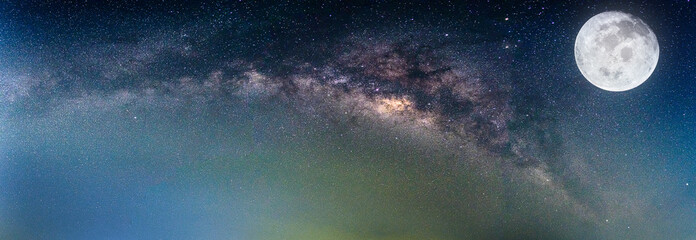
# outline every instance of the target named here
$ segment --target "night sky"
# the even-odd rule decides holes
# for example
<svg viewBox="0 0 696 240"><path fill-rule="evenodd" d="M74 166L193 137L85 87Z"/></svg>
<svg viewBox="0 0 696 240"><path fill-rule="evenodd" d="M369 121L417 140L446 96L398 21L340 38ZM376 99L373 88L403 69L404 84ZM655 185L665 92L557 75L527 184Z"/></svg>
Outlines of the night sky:
<svg viewBox="0 0 696 240"><path fill-rule="evenodd" d="M239 239L243 240L382 239L696 239L696 49L696 4L685 0L645 2L619 1L582 1L567 3L540 1L417 2L391 1L241 1L193 3L182 1L10 1L0 1L0 239ZM577 68L573 50L578 31L589 18L604 11L622 11L642 19L656 34L661 51L656 69L645 83L626 92L609 92L591 85Z"/></svg>

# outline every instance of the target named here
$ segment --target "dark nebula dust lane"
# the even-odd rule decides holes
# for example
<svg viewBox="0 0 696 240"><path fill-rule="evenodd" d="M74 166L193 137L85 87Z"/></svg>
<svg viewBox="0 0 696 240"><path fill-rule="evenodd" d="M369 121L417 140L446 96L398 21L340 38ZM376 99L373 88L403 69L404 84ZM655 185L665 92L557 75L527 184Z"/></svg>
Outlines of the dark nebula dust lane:
<svg viewBox="0 0 696 240"><path fill-rule="evenodd" d="M694 129L696 117L686 103L694 86L681 83L693 76L670 63L687 56L666 48L653 77L637 90L611 95L591 87L574 64L572 47L575 35L587 17L610 8L633 6L625 11L641 12L651 9L668 12L663 5L543 2L446 4L394 2L326 3L276 2L136 3L68 3L0 2L0 193L0 239L193 239L606 239L686 239L695 236L696 209ZM649 15L641 17L653 27L661 42L666 32L688 27L687 20L674 27ZM668 8L693 13L693 6L673 3ZM696 17L685 13L672 17L684 20Z"/></svg>

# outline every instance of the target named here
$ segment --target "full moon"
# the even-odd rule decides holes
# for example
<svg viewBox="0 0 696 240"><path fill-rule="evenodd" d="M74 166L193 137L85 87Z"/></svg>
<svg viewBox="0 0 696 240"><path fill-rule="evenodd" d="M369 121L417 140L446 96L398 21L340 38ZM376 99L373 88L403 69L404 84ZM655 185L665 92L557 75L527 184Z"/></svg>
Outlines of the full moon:
<svg viewBox="0 0 696 240"><path fill-rule="evenodd" d="M650 28L640 19L632 15L621 12L612 11L599 14L589 19L582 27L577 36L574 49L576 63L582 74L590 83L604 90L617 92L633 89L646 81L655 69L659 55L659 48L656 36Z"/></svg>

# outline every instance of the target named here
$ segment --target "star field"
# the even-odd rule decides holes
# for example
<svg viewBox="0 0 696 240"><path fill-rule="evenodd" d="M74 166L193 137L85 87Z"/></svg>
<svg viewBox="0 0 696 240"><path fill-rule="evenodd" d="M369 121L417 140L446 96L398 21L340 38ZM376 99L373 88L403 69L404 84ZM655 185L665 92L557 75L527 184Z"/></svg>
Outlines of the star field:
<svg viewBox="0 0 696 240"><path fill-rule="evenodd" d="M594 2L560 3L545 1L459 3L395 2L260 2L71 1L67 2L11 1L0 3L0 238L5 239L587 239L688 239L696 236L696 163L696 115L693 64L695 52L690 50L696 7L690 2ZM660 58L654 74L640 87L621 93L606 92L591 85L579 71L572 56L575 37L583 23L592 16L608 10L626 11L639 17L655 31L660 45Z"/></svg>

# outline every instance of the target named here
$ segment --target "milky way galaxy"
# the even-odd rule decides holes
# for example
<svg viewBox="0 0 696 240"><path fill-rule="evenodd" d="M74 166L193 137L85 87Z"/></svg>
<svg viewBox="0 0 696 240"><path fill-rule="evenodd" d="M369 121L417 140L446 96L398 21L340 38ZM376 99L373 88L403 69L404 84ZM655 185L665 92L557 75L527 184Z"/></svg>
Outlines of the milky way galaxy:
<svg viewBox="0 0 696 240"><path fill-rule="evenodd" d="M0 239L396 239L666 239L682 239L694 236L695 203L694 178L694 110L690 104L666 104L691 101L695 95L674 94L675 100L660 97L667 81L646 82L640 89L611 95L588 86L574 64L572 42L582 23L598 9L624 5L531 3L499 4L360 3L208 3L46 3L13 1L0 4L0 209ZM676 82L686 73L658 66L653 75ZM654 8L643 3L636 12Z"/></svg>

